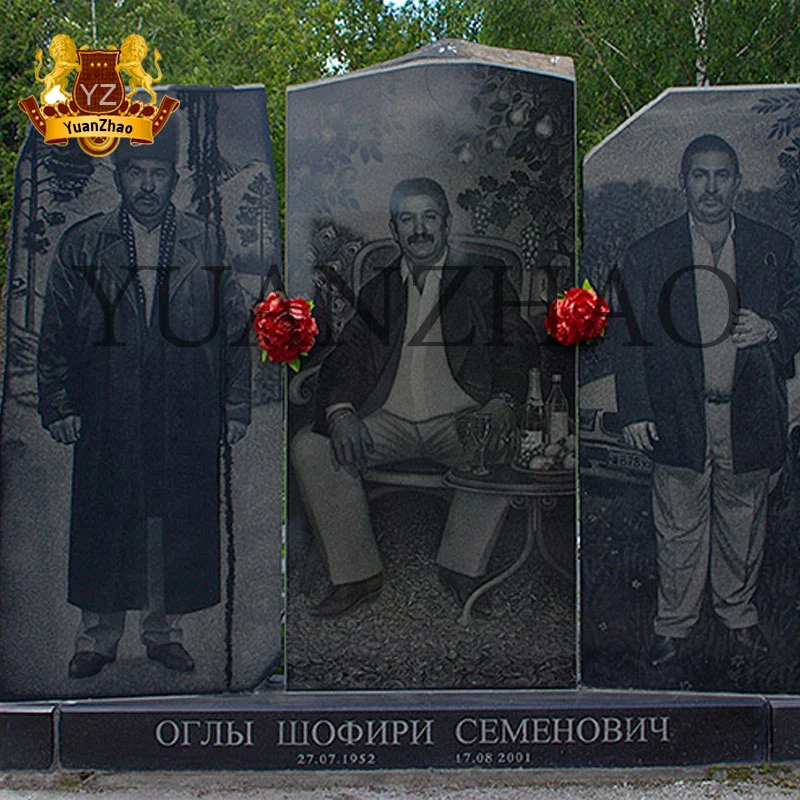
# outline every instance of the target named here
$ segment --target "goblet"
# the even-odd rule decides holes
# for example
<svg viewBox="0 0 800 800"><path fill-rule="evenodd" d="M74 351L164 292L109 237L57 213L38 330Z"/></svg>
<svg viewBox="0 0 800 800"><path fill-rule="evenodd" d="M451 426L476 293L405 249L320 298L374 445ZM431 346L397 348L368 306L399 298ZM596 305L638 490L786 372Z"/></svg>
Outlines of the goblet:
<svg viewBox="0 0 800 800"><path fill-rule="evenodd" d="M472 474L476 476L486 476L491 473L487 468L485 462L486 451L492 428L492 419L491 415L484 413L477 413L472 416L470 428L470 432L478 447L478 465L473 469Z"/></svg>

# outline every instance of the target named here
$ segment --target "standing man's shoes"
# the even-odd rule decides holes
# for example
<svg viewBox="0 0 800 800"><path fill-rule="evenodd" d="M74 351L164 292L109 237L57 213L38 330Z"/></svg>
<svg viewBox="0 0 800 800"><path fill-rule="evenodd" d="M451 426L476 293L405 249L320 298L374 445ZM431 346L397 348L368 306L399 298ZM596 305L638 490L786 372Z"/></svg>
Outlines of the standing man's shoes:
<svg viewBox="0 0 800 800"><path fill-rule="evenodd" d="M651 645L648 657L650 664L654 667L658 667L674 660L678 657L680 644L681 640L673 637L659 635L655 635Z"/></svg>
<svg viewBox="0 0 800 800"><path fill-rule="evenodd" d="M310 612L311 616L327 618L340 616L359 607L364 604L375 600L379 596L383 583L383 574L379 573L365 580L336 585L331 593L317 605L312 608Z"/></svg>
<svg viewBox="0 0 800 800"><path fill-rule="evenodd" d="M116 658L92 651L81 651L74 654L69 663L68 672L70 678L80 679L92 676L100 672L104 665L114 662Z"/></svg>
<svg viewBox="0 0 800 800"><path fill-rule="evenodd" d="M191 656L180 643L173 642L159 645L147 644L147 657L152 660L157 661L164 665L168 669L181 672L188 672L193 671L195 666L193 658Z"/></svg>
<svg viewBox="0 0 800 800"><path fill-rule="evenodd" d="M736 649L749 656L754 657L766 655L769 651L769 646L760 629L756 624L745 628L733 629L733 636Z"/></svg>

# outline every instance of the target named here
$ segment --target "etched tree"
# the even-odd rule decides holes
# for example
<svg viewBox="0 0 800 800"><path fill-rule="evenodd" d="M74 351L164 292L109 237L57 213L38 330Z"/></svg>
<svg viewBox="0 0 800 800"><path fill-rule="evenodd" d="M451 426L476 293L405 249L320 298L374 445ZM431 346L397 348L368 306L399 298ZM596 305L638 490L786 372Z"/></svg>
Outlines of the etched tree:
<svg viewBox="0 0 800 800"><path fill-rule="evenodd" d="M274 242L274 232L271 227L275 189L271 179L265 172L259 172L247 187L248 191L243 194L235 219L240 226L237 230L240 236L240 242L245 248L257 241L259 249L259 263L263 266L267 249Z"/></svg>
<svg viewBox="0 0 800 800"><path fill-rule="evenodd" d="M790 210L792 228L800 229L800 136L797 131L800 126L800 90L778 93L762 98L751 109L773 121L767 138L786 142L778 157L778 164L781 170L777 195L777 199Z"/></svg>
<svg viewBox="0 0 800 800"><path fill-rule="evenodd" d="M35 290L39 256L47 255L52 243L47 234L49 227L64 225L65 216L58 206L80 196L93 175L95 165L73 143L66 147L49 147L41 143L38 137L32 137L22 159L27 163L27 175L19 179L17 197L20 213L25 221L21 228L20 247L27 252L25 277L26 299L24 325L27 330L35 330L37 322L35 310L36 294Z"/></svg>

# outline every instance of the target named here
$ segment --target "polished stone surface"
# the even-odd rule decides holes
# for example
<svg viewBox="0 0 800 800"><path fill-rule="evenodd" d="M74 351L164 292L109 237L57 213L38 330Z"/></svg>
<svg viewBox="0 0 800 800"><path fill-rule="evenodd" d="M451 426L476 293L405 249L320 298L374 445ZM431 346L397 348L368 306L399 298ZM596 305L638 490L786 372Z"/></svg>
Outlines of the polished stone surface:
<svg viewBox="0 0 800 800"><path fill-rule="evenodd" d="M599 687L776 693L798 691L800 553L797 536L797 438L793 432L800 417L800 382L791 370L791 354L777 377L758 383L749 369L763 363L768 350L760 345L738 351L733 392L751 391L748 401L733 400L736 415L782 393L781 382L786 378L788 418L782 473L771 476L765 541L753 600L767 648L742 647L729 627L753 625L754 613L727 627L713 610L710 584L702 590L699 620L685 634L676 657L653 667L653 639L656 613L659 577L651 480L654 459L679 463L664 452L683 435L682 452L703 446L704 428L691 400L704 390L701 366L690 381L661 347L673 321L677 336L689 340L695 303L684 291L680 271L694 259L686 232L669 236L668 222L686 220L687 200L680 181L682 155L691 141L708 133L723 138L737 153L741 176L733 201L736 274L742 308L756 308L762 317L779 319L784 302L793 302L789 287L790 262L770 238L790 245L797 239L795 199L785 188L790 177L791 143L781 121L795 89L781 85L669 89L628 120L586 156L583 172L581 274L612 302L617 314L605 339L580 351L581 430L582 672L584 684ZM663 420L676 397L687 403L675 434L662 433L653 453L625 445L621 431L639 393L619 388L620 381L633 374L641 354L654 368L647 381L652 414ZM737 556L725 544L711 556L719 562L732 559L742 574L758 574L759 545L742 540ZM734 423L734 460L748 449L767 448L765 428ZM659 283L652 270L671 270L666 259L673 259L677 284ZM699 365L698 348L686 346L681 363ZM675 560L685 570L694 560L687 550ZM635 347L637 325L652 346ZM616 268L621 269L622 285L608 283ZM680 516L684 510L678 500L666 513ZM764 420L780 418L777 407L761 415ZM791 339L790 328L784 329L783 340ZM748 220L770 227L755 229ZM660 290L663 303L651 300Z"/></svg>
<svg viewBox="0 0 800 800"><path fill-rule="evenodd" d="M242 769L314 771L441 768L450 769L537 769L549 767L633 767L727 763L763 763L768 757L769 709L765 699L717 695L586 692L477 692L368 694L336 693L288 694L273 691L222 702L214 698L121 703L80 703L63 708L60 741L61 763L67 769Z"/></svg>
<svg viewBox="0 0 800 800"><path fill-rule="evenodd" d="M424 397L420 419L433 416L436 403L472 386L460 408L476 405L486 383L498 395L503 382L486 374L505 357L522 406L537 338L546 397L552 373L560 372L572 397L572 353L546 342L542 320L549 291L571 284L574 261L574 85L571 59L486 48L447 40L386 64L289 89L287 111L287 281L290 292L313 298L321 331L317 346L289 385L289 479L287 541L287 672L290 690L555 687L574 686L574 498L566 496L543 512L546 543L558 550L558 570L539 549L514 575L488 592L494 615L460 625L461 608L437 578L437 563L462 574L484 575L480 553L489 548L488 576L503 570L522 552L532 504L511 510L495 547L484 544L496 526L489 505L517 502L512 480L503 493L476 491L466 503L463 487L442 490L445 454L429 455L427 464L406 464L400 475L396 463L415 455L394 450L365 478L371 522L360 487L345 486L329 466L332 454L324 438L300 447L298 433L326 415L318 395L345 394L365 419L374 411L366 397L394 383L395 400L374 400L378 407L406 408L409 396ZM390 228L389 198L400 181L420 178L435 181L447 197L451 220L435 241L447 241L442 282L467 273L476 282L487 269L506 274L517 300L485 273L482 303L488 306L497 288L494 321L482 319L483 305L462 303L468 289L454 281L440 291L442 336L426 342L447 352L425 379L378 353L385 339L388 353L401 340L407 287L392 278L404 243ZM318 620L310 612L331 590L331 584L365 581L383 564L384 582L379 598L338 618ZM315 543L308 517L342 531L367 530L364 545L349 544ZM489 327L517 322L526 329L530 346L510 338L513 354L491 342L477 357ZM355 295L369 284L377 302L357 316L370 329L356 344L335 345L357 335L353 315ZM299 468L309 474L304 492L318 506L310 512L300 496ZM456 336L446 305L459 305L458 331ZM450 545L439 545L452 508ZM417 435L409 430L398 437L406 446ZM314 372L329 357L336 367ZM473 571L451 564L460 557ZM388 299L386 329L382 298Z"/></svg>
<svg viewBox="0 0 800 800"><path fill-rule="evenodd" d="M0 442L3 482L0 499L0 591L4 622L0 628L0 695L14 699L196 693L251 688L275 667L281 648L281 379L278 367L260 364L258 349L252 344L252 423L245 438L233 447L229 463L208 463L209 470L220 474L219 491L229 512L222 520L222 599L217 605L182 617L183 642L197 664L194 672L176 673L147 658L138 635L138 614L131 612L116 660L93 677L76 680L66 676L80 613L66 601L72 470L72 450L53 441L37 415L37 352L46 281L56 246L70 226L94 213L113 211L120 199L114 187L112 157L89 159L72 143L66 148L46 146L38 132L30 132L19 158L7 284L6 359ZM171 87L168 92L182 103L168 123L177 135L179 179L172 198L177 208L223 224L227 242L225 261L236 273L247 309L254 304L271 269L276 277L280 258L277 197L263 86L215 89ZM128 400L120 396L120 411Z"/></svg>

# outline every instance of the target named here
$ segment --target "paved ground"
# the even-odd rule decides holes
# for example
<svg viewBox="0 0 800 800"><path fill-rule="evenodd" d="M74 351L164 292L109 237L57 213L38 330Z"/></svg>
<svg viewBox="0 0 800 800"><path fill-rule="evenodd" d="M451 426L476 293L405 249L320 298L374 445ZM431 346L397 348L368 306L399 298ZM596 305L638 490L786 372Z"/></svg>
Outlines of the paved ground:
<svg viewBox="0 0 800 800"><path fill-rule="evenodd" d="M800 766L779 766L764 768L745 767L698 769L656 769L631 771L613 770L510 772L471 772L421 771L360 774L240 773L10 773L0 774L0 800L73 800L77 797L101 796L106 800L148 800L152 798L179 800L198 798L205 800L408 800L616 800L747 800L751 798L800 798Z"/></svg>

